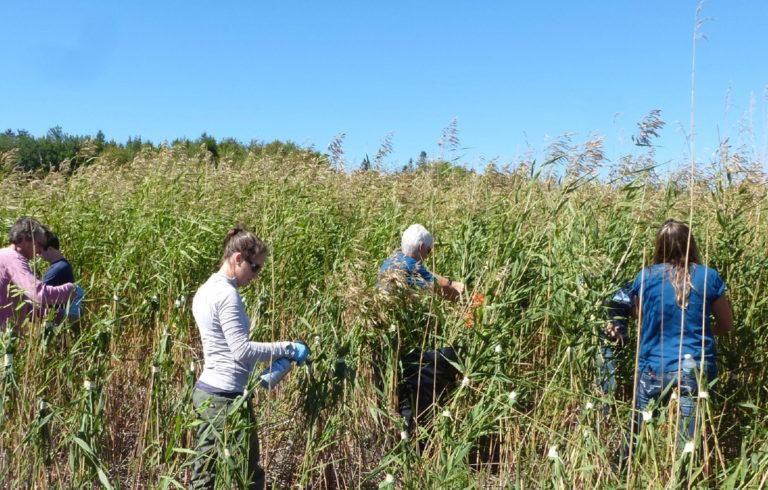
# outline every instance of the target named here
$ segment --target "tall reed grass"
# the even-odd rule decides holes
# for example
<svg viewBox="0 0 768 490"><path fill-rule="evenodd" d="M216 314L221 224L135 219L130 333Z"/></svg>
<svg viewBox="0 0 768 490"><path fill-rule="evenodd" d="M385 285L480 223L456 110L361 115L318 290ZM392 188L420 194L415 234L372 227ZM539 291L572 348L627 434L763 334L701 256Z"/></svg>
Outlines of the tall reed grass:
<svg viewBox="0 0 768 490"><path fill-rule="evenodd" d="M38 181L11 173L0 184L0 222L5 230L20 215L33 215L55 229L86 293L82 322L51 332L42 320L26 322L17 335L5 331L0 347L6 361L0 379L0 486L150 488L185 487L189 479L194 418L190 400L191 386L202 365L202 350L190 308L190 297L217 266L221 236L235 221L244 221L269 243L270 257L261 279L243 292L256 340L306 339L313 348L312 370L299 369L272 392L255 389L263 465L274 488L503 488L680 487L764 488L768 471L768 397L763 386L767 371L766 182L731 174L717 161L709 170L717 179L643 181L643 173L627 173L612 182L597 181L592 165L601 159L597 143L577 159L557 157L543 166L527 161L524 171L490 169L482 175L449 165L428 165L407 173L345 172L315 154L283 156L250 155L243 163L214 162L204 151L193 157L172 147L142 154L124 166L102 160L65 178L55 172ZM603 300L640 270L658 224L669 217L687 217L691 195L694 201L693 227L703 254L725 279L737 322L734 334L719 340L720 364L719 397L701 401L707 436L692 456L671 450L676 432L667 406L644 429L629 471L619 471L617 456L629 421L632 383L631 359L621 366L616 396L602 396L597 387ZM387 305L373 295L378 266L398 244L401 231L414 221L425 224L437 238L429 268L467 283L470 292L482 292L486 299L466 328L466 306L429 301L435 321L428 345L455 345L463 383L437 407L431 425L405 438L395 408L397 334L405 325L390 327ZM222 486L237 486L242 465L234 457L223 460ZM568 169L563 179L548 170L558 166Z"/></svg>

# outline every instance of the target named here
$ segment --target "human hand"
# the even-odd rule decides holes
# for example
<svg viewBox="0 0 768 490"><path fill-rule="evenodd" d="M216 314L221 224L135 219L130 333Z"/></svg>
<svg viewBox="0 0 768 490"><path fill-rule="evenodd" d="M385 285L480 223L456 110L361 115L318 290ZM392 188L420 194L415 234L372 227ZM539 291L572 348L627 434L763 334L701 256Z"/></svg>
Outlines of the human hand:
<svg viewBox="0 0 768 490"><path fill-rule="evenodd" d="M608 321L605 325L605 333L606 337L612 340L618 339L620 335L620 325L613 323L615 322Z"/></svg>
<svg viewBox="0 0 768 490"><path fill-rule="evenodd" d="M465 285L462 283L458 281L453 281L451 285L456 292L460 295L464 295L463 294L465 290Z"/></svg>
<svg viewBox="0 0 768 490"><path fill-rule="evenodd" d="M308 356L311 352L309 348L304 342L300 341L292 342L293 353L290 359L296 362L298 366L304 365Z"/></svg>

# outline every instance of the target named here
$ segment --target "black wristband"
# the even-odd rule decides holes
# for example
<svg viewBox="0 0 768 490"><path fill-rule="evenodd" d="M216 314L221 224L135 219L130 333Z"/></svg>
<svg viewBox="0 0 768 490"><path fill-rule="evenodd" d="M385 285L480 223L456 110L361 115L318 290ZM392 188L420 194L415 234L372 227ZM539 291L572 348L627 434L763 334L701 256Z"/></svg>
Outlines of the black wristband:
<svg viewBox="0 0 768 490"><path fill-rule="evenodd" d="M451 279L447 279L448 281L447 286L451 287L450 286L452 285L452 281Z"/></svg>

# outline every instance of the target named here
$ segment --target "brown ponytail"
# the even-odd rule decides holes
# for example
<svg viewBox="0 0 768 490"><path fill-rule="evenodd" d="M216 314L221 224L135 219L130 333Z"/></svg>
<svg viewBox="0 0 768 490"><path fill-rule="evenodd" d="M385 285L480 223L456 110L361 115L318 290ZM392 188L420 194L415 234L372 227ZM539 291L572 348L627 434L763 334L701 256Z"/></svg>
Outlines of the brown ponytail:
<svg viewBox="0 0 768 490"><path fill-rule="evenodd" d="M258 256L267 253L267 248L261 239L251 232L247 230L243 223L238 223L235 227L230 229L225 236L223 243L223 251L222 262L234 254L239 252L243 254L247 260L252 261Z"/></svg>

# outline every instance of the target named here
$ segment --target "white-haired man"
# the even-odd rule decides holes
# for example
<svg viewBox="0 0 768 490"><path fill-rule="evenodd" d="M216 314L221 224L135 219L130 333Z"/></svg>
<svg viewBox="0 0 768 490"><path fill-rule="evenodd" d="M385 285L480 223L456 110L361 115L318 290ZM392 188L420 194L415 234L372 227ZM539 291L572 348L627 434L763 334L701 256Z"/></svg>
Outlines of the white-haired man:
<svg viewBox="0 0 768 490"><path fill-rule="evenodd" d="M405 314L402 327L407 330L401 337L404 345L400 345L400 356L401 375L398 387L398 402L400 414L405 421L408 431L412 430L416 418L427 416L435 398L447 390L455 383L458 373L452 364L458 360L452 347L437 348L433 350L421 351L421 345L431 345L420 335L415 333L422 330L424 318L417 314L411 315ZM431 272L424 266L423 262L431 252L434 241L430 232L421 224L413 224L406 229L402 236L401 249L396 251L380 267L377 288L382 288L382 282L387 282L385 289L389 292L393 284L402 284L420 289L432 289L444 297L453 300L459 300L464 290L464 284ZM413 407L414 401L416 405L415 419Z"/></svg>
<svg viewBox="0 0 768 490"><path fill-rule="evenodd" d="M433 288L442 295L447 298L455 300L459 298L465 289L463 284L431 272L424 266L423 262L431 252L434 240L430 232L420 224L413 224L404 231L401 241L401 250L397 250L393 255L384 262L379 271L379 276L396 271L404 274L406 283L424 288Z"/></svg>

